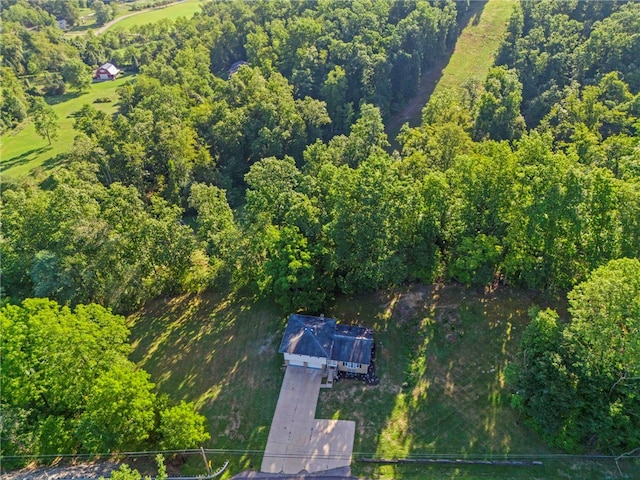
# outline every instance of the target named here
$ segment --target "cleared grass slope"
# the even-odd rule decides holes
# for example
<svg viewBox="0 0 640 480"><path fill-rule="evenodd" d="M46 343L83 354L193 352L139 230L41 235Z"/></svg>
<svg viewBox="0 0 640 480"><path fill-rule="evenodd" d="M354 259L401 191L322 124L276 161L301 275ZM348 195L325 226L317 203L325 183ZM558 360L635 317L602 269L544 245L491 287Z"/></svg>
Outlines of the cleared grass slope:
<svg viewBox="0 0 640 480"><path fill-rule="evenodd" d="M483 82L489 70L493 65L498 48L505 34L508 20L516 3L514 0L488 0L482 9L476 11L469 23L464 29L458 39L453 53L449 62L444 69L441 77L436 86L434 94L446 89L462 90L462 85L471 78Z"/></svg>
<svg viewBox="0 0 640 480"><path fill-rule="evenodd" d="M74 115L86 104L91 104L98 109L110 114L115 113L117 108L116 88L135 77L131 75L125 75L114 81L108 81L92 84L86 93L71 92L60 96L46 98L58 117L58 137L53 140L51 145L36 133L34 124L29 119L15 130L5 133L0 139L0 173L9 178L16 178L28 175L36 168L41 167L48 170L56 167L59 163L58 155L69 151L78 132L73 129ZM108 97L113 101L109 103L93 103L98 97Z"/></svg>
<svg viewBox="0 0 640 480"><path fill-rule="evenodd" d="M434 93L448 89L453 89L461 93L466 80L475 79L482 83L493 64L499 45L506 31L507 23L515 4L515 0L489 0L485 2L472 2L469 10L460 21L462 30L450 55L437 61L432 67L423 73L417 94L405 104L403 108L386 122L386 130L391 139L395 138L404 123L408 123L411 128L421 125L422 110ZM392 147L397 148L395 142Z"/></svg>
<svg viewBox="0 0 640 480"><path fill-rule="evenodd" d="M190 17L201 10L202 0L184 0L184 1L171 5L157 8L147 11L128 16L116 22L107 29L112 31L119 30L127 30L134 26L152 23L165 19L174 20L180 17Z"/></svg>

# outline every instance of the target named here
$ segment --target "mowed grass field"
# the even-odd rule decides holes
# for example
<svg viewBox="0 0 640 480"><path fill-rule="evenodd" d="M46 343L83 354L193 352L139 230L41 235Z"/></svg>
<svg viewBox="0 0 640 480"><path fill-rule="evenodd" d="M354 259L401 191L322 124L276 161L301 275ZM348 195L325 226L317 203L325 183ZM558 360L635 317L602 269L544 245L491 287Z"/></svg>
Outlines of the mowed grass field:
<svg viewBox="0 0 640 480"><path fill-rule="evenodd" d="M469 9L460 21L460 32L453 51L448 52L448 57L436 60L435 65L423 72L418 91L397 113L386 122L386 130L391 139L393 148L398 148L398 144L394 140L403 124L407 123L412 127L420 126L422 118L422 110L433 94L450 89L462 94L464 83L474 78L482 84L489 70L493 65L501 41L504 37L508 20L515 6L515 0L489 0L485 3L472 2Z"/></svg>
<svg viewBox="0 0 640 480"><path fill-rule="evenodd" d="M482 9L478 9L460 35L457 40L454 51L437 84L434 93L449 89L454 89L460 92L465 82L471 79L475 79L482 83L490 69L493 65L498 48L505 35L507 24L516 3L516 0L488 0Z"/></svg>
<svg viewBox="0 0 640 480"><path fill-rule="evenodd" d="M73 145L74 138L78 132L73 129L74 115L86 104L91 104L98 109L110 114L115 113L117 109L117 101L116 88L136 77L131 75L124 75L114 81L107 81L92 84L87 92L81 93L73 91L57 97L50 97L46 99L57 115L59 128L57 138L52 140L52 146L35 132L35 126L32 121L28 120L16 129L6 133L0 138L0 173L9 178L17 178L28 175L36 168L52 169L59 165L60 161L58 156L69 151ZM94 103L96 99L101 97L107 97L111 99L111 103Z"/></svg>
<svg viewBox="0 0 640 480"><path fill-rule="evenodd" d="M283 376L282 360L277 352L287 318L271 304L231 295L227 296L207 293L202 295L181 297L168 300L158 300L142 311L128 318L131 327L133 351L131 358L150 373L159 390L168 394L173 398L193 401L205 416L212 438L205 447L235 450L239 452L211 458L213 471L228 459L232 462L228 475L260 465L261 451L265 447ZM198 454L194 459L192 474L203 474L202 458Z"/></svg>
<svg viewBox="0 0 640 480"><path fill-rule="evenodd" d="M117 30L127 30L134 26L152 23L165 19L174 20L180 17L190 17L201 10L201 6L204 0L187 0L171 5L157 8L130 16L117 22L107 29L112 31Z"/></svg>
<svg viewBox="0 0 640 480"><path fill-rule="evenodd" d="M129 28L134 25L154 22L164 18L171 19L175 19L181 16L191 16L200 10L200 5L209 0L184 0L178 3L178 0L176 4L155 8L152 10L139 10L135 11L130 9L134 4L121 4L118 9L113 24L104 30L115 29L122 22L125 29ZM72 27L67 31L67 35L71 37L85 34L88 30L101 31L103 26L96 24L92 9L81 9L81 17L84 17L79 24ZM141 1L137 3L143 6L151 2ZM127 18L120 19L126 16Z"/></svg>
<svg viewBox="0 0 640 480"><path fill-rule="evenodd" d="M351 298L340 298L325 313L343 322L372 326L376 333L379 386L367 386L357 381L343 380L320 393L317 417L356 420L353 472L363 478L449 479L620 478L615 462L560 456L561 452L548 448L509 405L509 392L504 382L504 369L517 353L519 339L528 322L527 310L534 304L542 307L553 306L564 311L564 301L505 287L491 294L454 285L419 286ZM133 360L150 372L160 391L170 394L174 399L194 400L207 421L212 438L205 447L228 450L208 456L214 470L226 460L232 461L223 479L249 468L258 469L284 374L281 355L277 353L287 317L268 301L214 294L159 300L128 319L132 328ZM492 455L496 458L514 458L521 456L543 461L543 465L522 467L418 465L372 465L356 461L363 457L392 459L429 454L439 458L459 458ZM640 466L623 462L619 465L627 478L639 478ZM200 455L191 458L184 473L203 473Z"/></svg>

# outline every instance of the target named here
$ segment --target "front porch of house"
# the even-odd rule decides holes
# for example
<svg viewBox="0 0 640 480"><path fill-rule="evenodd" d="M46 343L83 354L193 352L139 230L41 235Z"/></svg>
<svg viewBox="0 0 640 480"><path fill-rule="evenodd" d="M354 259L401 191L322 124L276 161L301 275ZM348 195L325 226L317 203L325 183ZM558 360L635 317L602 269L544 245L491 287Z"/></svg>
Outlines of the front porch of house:
<svg viewBox="0 0 640 480"><path fill-rule="evenodd" d="M284 354L285 360L283 367L293 366L311 370L316 370L320 372L322 376L322 388L330 388L332 384L340 379L354 379L363 381L370 385L377 385L379 382L376 372L375 363L375 343L372 344L371 351L371 359L369 364L363 364L352 362L340 361L317 357L311 357L300 355Z"/></svg>

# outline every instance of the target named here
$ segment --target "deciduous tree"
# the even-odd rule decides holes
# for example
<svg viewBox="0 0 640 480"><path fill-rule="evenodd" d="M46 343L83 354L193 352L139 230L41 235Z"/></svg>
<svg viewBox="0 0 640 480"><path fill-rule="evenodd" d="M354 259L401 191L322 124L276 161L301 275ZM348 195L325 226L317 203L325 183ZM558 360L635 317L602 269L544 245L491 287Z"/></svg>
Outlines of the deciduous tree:
<svg viewBox="0 0 640 480"><path fill-rule="evenodd" d="M488 138L496 140L511 140L520 138L525 128L524 120L520 112L520 108L522 100L522 85L518 79L517 72L503 67L492 68L485 79L484 90L478 101L478 111L475 124L474 134L476 139Z"/></svg>
<svg viewBox="0 0 640 480"><path fill-rule="evenodd" d="M614 452L622 452L634 447L640 442L640 420L637 415L640 408L639 390L640 380L640 262L636 259L620 259L594 270L586 281L576 286L569 294L571 322L565 325L560 324L557 313L550 311L538 312L523 336L515 381L514 404L520 408L546 439L570 451L579 451L589 448L606 448Z"/></svg>
<svg viewBox="0 0 640 480"><path fill-rule="evenodd" d="M90 68L79 59L70 59L62 65L61 72L63 80L73 88L74 88L81 92L86 91L89 87L92 81Z"/></svg>
<svg viewBox="0 0 640 480"><path fill-rule="evenodd" d="M52 107L48 105L42 97L35 97L33 105L31 109L36 131L39 135L48 140L49 145L51 145L53 139L57 138L58 122L58 117Z"/></svg>
<svg viewBox="0 0 640 480"><path fill-rule="evenodd" d="M160 413L160 419L157 433L160 437L159 445L162 449L169 450L177 450L195 448L211 437L205 429L205 417L196 412L193 405L182 401L178 405L164 409Z"/></svg>

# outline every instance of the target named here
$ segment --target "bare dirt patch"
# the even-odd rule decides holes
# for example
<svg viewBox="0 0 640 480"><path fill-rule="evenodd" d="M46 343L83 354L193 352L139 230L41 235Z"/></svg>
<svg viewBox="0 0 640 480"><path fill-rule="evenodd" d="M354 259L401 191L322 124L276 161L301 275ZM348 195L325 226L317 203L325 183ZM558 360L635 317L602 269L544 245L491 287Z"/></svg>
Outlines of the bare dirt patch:
<svg viewBox="0 0 640 480"><path fill-rule="evenodd" d="M391 313L391 318L396 321L401 325L407 324L405 323L416 318L427 308L431 300L432 294L434 287L429 287L419 284L414 286L409 290L398 293L391 298L384 308Z"/></svg>
<svg viewBox="0 0 640 480"><path fill-rule="evenodd" d="M241 424L242 417L240 412L238 408L234 405L231 410L230 414L227 418L228 422L227 428L225 430L224 434L228 437L235 440L244 440L244 437L239 433Z"/></svg>
<svg viewBox="0 0 640 480"><path fill-rule="evenodd" d="M275 339L275 335L271 335L265 338L264 342L259 345L257 349L258 355L272 356L276 354Z"/></svg>
<svg viewBox="0 0 640 480"><path fill-rule="evenodd" d="M452 305L448 305L436 307L436 314L435 319L440 328L443 335L447 342L451 343L455 343L464 335L464 331L461 318L458 309L458 305L454 304Z"/></svg>

